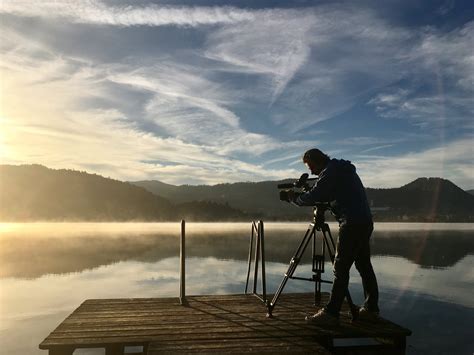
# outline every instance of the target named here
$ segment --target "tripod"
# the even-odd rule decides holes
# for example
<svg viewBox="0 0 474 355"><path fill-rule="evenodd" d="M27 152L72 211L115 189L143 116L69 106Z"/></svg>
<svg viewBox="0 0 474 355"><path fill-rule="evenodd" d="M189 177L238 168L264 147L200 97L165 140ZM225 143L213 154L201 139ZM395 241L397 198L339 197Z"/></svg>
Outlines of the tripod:
<svg viewBox="0 0 474 355"><path fill-rule="evenodd" d="M328 204L318 204L313 209L313 221L309 226L295 253L290 262L288 269L271 302L267 304L267 317L272 317L272 312L288 280L292 279L315 282L315 304L320 304L321 298L321 283L332 283L332 281L324 280L320 277L324 270L324 265L326 250L327 249L331 262L334 264L336 246L332 237L329 226L325 221L324 213L329 208ZM293 275L310 241L312 241L312 270L313 274L311 278L297 277ZM352 320L356 319L358 315L358 307L352 301L349 290L346 290L346 298L351 311ZM319 231L322 238L321 245L321 253L317 255L317 247L316 243L317 231Z"/></svg>

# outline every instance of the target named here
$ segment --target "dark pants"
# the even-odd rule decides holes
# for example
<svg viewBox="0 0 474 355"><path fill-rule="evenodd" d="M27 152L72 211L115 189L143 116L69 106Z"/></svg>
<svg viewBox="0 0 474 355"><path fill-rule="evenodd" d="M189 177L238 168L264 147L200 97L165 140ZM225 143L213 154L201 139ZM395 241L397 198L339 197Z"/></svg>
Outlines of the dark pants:
<svg viewBox="0 0 474 355"><path fill-rule="evenodd" d="M346 224L340 227L336 251L334 266L334 282L332 288L330 299L325 308L329 313L338 316L348 288L349 278L349 272L352 265L354 263L362 278L364 292L365 298L364 307L371 311L379 311L378 304L378 287L376 277L370 259L370 248L369 243L373 228L373 224L354 225Z"/></svg>

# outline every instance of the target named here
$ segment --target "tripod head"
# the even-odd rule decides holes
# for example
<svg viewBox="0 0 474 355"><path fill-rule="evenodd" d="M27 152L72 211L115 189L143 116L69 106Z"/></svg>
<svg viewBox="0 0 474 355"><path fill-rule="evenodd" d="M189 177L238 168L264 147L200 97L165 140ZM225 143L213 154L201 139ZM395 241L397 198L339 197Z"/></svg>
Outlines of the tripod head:
<svg viewBox="0 0 474 355"><path fill-rule="evenodd" d="M324 226L325 222L325 212L330 208L329 203L317 203L313 208L313 221L316 226L316 227L319 231Z"/></svg>

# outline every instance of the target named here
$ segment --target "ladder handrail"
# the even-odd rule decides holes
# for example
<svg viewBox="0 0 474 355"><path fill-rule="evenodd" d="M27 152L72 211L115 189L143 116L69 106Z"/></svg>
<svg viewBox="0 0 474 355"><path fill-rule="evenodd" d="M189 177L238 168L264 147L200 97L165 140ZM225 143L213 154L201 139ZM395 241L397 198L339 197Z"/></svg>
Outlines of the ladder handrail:
<svg viewBox="0 0 474 355"><path fill-rule="evenodd" d="M267 303L266 292L265 258L264 245L264 225L262 220L257 222L252 220L249 248L248 264L245 290L245 294L249 294L248 290L248 286L250 279L250 273L252 261L253 248L253 244L255 243L254 266L253 287L252 294L259 298L262 302ZM258 265L261 259L262 266L261 270L262 274L261 278L262 284L262 296L258 295L257 291L258 271L259 266Z"/></svg>

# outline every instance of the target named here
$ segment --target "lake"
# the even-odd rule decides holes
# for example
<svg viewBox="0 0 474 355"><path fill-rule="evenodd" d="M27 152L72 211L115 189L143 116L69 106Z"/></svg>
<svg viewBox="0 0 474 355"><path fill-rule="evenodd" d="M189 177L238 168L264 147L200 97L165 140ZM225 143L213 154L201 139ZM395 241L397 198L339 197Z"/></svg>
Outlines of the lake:
<svg viewBox="0 0 474 355"><path fill-rule="evenodd" d="M179 293L179 245L180 223L2 223L0 228L0 348L3 355L48 354L38 348L39 343L68 315L86 299L96 298L151 297L177 297ZM472 354L474 350L474 224L377 223L371 242L372 260L380 287L380 306L382 316L412 330L413 335L407 338L407 354ZM188 223L186 227L187 247L187 294L224 294L243 293L246 279L250 223ZM267 293L275 292L292 257L306 230L308 223L265 223L265 234ZM361 304L363 296L360 278L354 266L351 271L350 290L355 302ZM312 283L290 279L284 292L312 292L314 288ZM298 267L295 276L310 276L311 270L308 257ZM326 279L332 279L331 264L326 265ZM81 351L77 354L103 354L103 351ZM337 225L330 224L333 235L337 238ZM330 291L330 285L323 285L324 291Z"/></svg>

